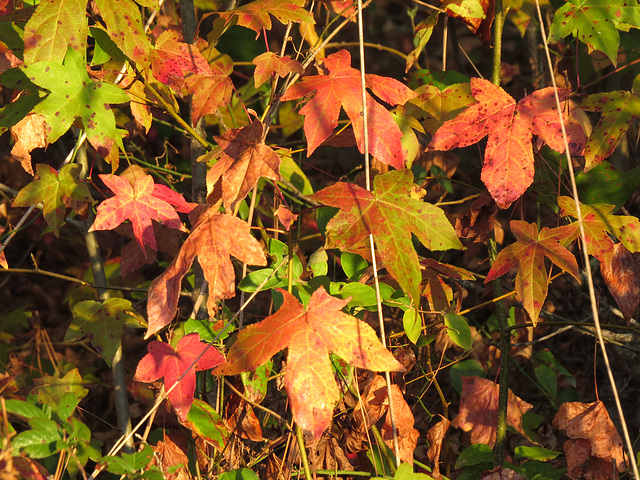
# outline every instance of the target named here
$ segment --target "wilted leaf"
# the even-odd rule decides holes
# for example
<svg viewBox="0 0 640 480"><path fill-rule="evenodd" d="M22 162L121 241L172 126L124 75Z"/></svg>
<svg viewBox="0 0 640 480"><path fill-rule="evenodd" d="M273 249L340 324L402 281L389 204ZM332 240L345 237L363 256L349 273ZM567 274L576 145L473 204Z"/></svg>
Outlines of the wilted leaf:
<svg viewBox="0 0 640 480"><path fill-rule="evenodd" d="M280 180L280 156L263 142L264 125L257 117L251 124L241 128L229 130L222 135L214 137L222 151L220 158L209 170L207 174L208 191L214 191L217 182L221 182L223 202L226 208L232 211L237 203L246 197L262 176L275 181Z"/></svg>
<svg viewBox="0 0 640 480"><path fill-rule="evenodd" d="M178 343L175 350L168 344L158 341L151 341L148 345L148 354L140 360L136 369L134 380L147 383L153 382L164 377L164 386L167 391L177 384L168 397L181 420L185 420L192 404L196 381L196 371L211 369L223 362L224 358L217 349L207 344L200 342L200 338L197 332L183 336ZM190 366L199 357L193 368Z"/></svg>
<svg viewBox="0 0 640 480"><path fill-rule="evenodd" d="M404 371L402 367L388 350L383 347L372 328L360 320L340 311L349 302L329 296L322 286L313 293L306 309L288 292L279 289L285 300L277 312L258 323L243 329L227 355L227 361L212 373L220 375L232 375L256 369L284 347L288 349L285 383L295 421L305 430L310 431L314 439L318 439L331 422L334 406L339 398L339 391L333 376L329 355L330 350L356 367L372 370Z"/></svg>
<svg viewBox="0 0 640 480"><path fill-rule="evenodd" d="M478 377L471 377L463 376L462 380L463 384L459 410L458 414L450 425L471 433L471 444L481 443L494 447L496 439L498 408L499 385L491 381ZM509 389L508 396L507 424L513 427L524 436L526 436L522 422L522 415L534 407L518 397Z"/></svg>
<svg viewBox="0 0 640 480"><path fill-rule="evenodd" d="M474 243L478 242L482 243L488 240L490 235L494 228L495 218L498 212L498 206L488 192L483 192L472 204L469 210L463 215L457 218L455 228L456 234L461 238L473 238Z"/></svg>
<svg viewBox="0 0 640 480"><path fill-rule="evenodd" d="M25 171L31 175L34 175L30 152L36 148L46 148L48 144L47 139L47 126L44 117L35 113L31 113L18 122L17 124L11 127L11 133L15 143L10 153L14 159L20 162Z"/></svg>
<svg viewBox="0 0 640 480"><path fill-rule="evenodd" d="M431 474L435 480L441 480L442 476L440 473L440 456L445 434L451 423L448 419L440 415L441 420L437 424L430 428L427 434L427 439L429 446L427 453L427 455L433 466Z"/></svg>
<svg viewBox="0 0 640 480"><path fill-rule="evenodd" d="M322 60L324 66L320 75L308 76L287 89L282 98L283 101L296 99L313 94L313 96L299 112L305 116L304 130L307 138L307 155L310 156L317 147L328 138L337 126L341 105L350 118L360 152L364 152L363 120L361 115L362 109L361 77L359 71L351 67L351 57L347 50L341 50ZM387 109L367 93L368 128L369 136L369 150L373 156L383 163L399 168L404 168L405 158L401 143L402 132ZM365 74L366 85L378 97L385 102L393 105L405 103L415 95L413 91L397 80L372 74Z"/></svg>
<svg viewBox="0 0 640 480"><path fill-rule="evenodd" d="M563 246L573 240L577 234L577 228L575 224L550 229L544 226L539 233L536 224L513 220L511 224L511 231L517 237L517 242L508 246L501 251L492 266L485 280L485 284L508 273L514 266L518 265L518 271L516 277L516 291L519 298L535 326L548 292L549 278L544 262L545 257L549 258L552 262L565 272L570 274L580 283L579 269L574 255Z"/></svg>
<svg viewBox="0 0 640 480"><path fill-rule="evenodd" d="M304 71L301 65L297 60L287 57L281 57L272 52L266 52L254 58L253 62L256 66L254 74L254 82L257 89L268 80L271 75L275 73L280 77L284 77L290 73L296 73L302 75Z"/></svg>
<svg viewBox="0 0 640 480"><path fill-rule="evenodd" d="M585 478L592 480L607 480L614 477L613 466L614 460L618 474L626 470L625 464L626 456L623 449L622 441L602 402L597 401L592 403L568 402L561 405L553 421L554 427L565 431L570 440L564 443L564 451L567 458L568 475L574 479Z"/></svg>
<svg viewBox="0 0 640 480"><path fill-rule="evenodd" d="M81 169L79 164L70 164L63 166L59 173L49 165L39 164L36 167L36 179L23 188L16 197L13 203L13 207L24 207L43 203L43 212L45 220L56 236L59 236L59 232L65 217L65 198L70 198L82 202L91 201L92 199L88 188L86 184L78 180L78 175Z"/></svg>
<svg viewBox="0 0 640 480"><path fill-rule="evenodd" d="M298 214L293 214L289 209L281 205L280 204L274 213L274 216L278 218L278 219L285 229L288 232L293 222L298 218Z"/></svg>
<svg viewBox="0 0 640 480"><path fill-rule="evenodd" d="M501 88L486 80L475 78L471 78L471 91L478 103L471 106L455 118L444 123L434 135L428 149L435 150L449 150L453 148L469 146L488 136L481 178L492 196L501 208L506 208L521 196L532 183L534 176L534 166L533 151L531 142L533 134L537 135L556 151L562 152L564 148L559 118L555 106L554 89L550 87L536 91L517 102ZM565 114L564 122L572 153L578 155L583 153L586 137L580 125ZM561 101L565 99L568 91L557 91Z"/></svg>
<svg viewBox="0 0 640 480"><path fill-rule="evenodd" d="M249 224L237 218L229 215L217 213L217 209L210 208L201 215L181 249L178 255L164 273L155 279L149 289L147 308L149 326L145 338L148 338L163 327L169 324L176 314L182 279L189 270L197 255L209 287L207 306L212 315L216 310L216 302L221 299L234 297L235 293L235 273L230 259L231 255L250 265L266 266L266 259L259 243L251 236Z"/></svg>
<svg viewBox="0 0 640 480"><path fill-rule="evenodd" d="M412 242L411 232L430 250L442 250L462 247L443 211L437 207L411 197L411 192L413 187L411 170L399 170L376 176L373 181L374 191L370 192L354 184L339 182L316 193L313 197L320 202L341 209L327 225L327 248L338 248L344 251L366 254L369 250L369 234L373 234L381 258L390 273L399 283L402 288L417 302L419 297L421 277L419 259Z"/></svg>
<svg viewBox="0 0 640 480"><path fill-rule="evenodd" d="M136 180L133 186L128 180L120 176L100 174L100 178L115 195L101 202L97 209L96 218L89 231L104 230L112 230L125 221L130 220L132 224L135 237L142 250L146 253L145 245L157 251L152 220L162 223L168 227L184 231L186 230L175 209L170 202L176 202L173 196L163 188L157 189L152 176L146 175ZM180 207L187 203L179 194L174 195L181 198Z"/></svg>

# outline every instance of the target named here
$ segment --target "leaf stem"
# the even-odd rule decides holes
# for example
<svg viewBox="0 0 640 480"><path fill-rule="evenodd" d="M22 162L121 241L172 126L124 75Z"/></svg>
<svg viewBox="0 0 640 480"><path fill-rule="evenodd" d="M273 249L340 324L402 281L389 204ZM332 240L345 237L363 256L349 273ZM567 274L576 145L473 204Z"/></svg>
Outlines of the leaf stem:
<svg viewBox="0 0 640 480"><path fill-rule="evenodd" d="M306 453L306 448L303 436L302 430L296 422L296 438L300 455L303 468L305 475L305 480L312 480L313 476L311 472L310 467Z"/></svg>

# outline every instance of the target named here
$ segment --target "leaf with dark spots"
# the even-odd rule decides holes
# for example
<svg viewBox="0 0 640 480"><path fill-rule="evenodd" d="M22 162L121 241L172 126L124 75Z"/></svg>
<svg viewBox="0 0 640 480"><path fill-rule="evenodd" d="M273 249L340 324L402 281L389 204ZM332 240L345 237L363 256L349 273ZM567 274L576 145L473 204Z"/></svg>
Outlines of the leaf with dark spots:
<svg viewBox="0 0 640 480"><path fill-rule="evenodd" d="M263 29L270 30L272 26L270 15L276 17L281 23L285 25L290 22L301 23L315 23L313 19L313 15L304 8L305 0L255 0L246 4L224 12L217 13L229 23L233 17L237 19L237 24L251 29L256 31L256 40Z"/></svg>
<svg viewBox="0 0 640 480"><path fill-rule="evenodd" d="M533 181L534 175L534 163L532 143L532 137L535 133L554 150L562 152L564 147L559 118L555 105L554 90L550 87L536 91L517 102L501 88L486 80L471 78L471 91L478 103L471 106L455 118L444 123L437 131L433 137L428 150L445 150L473 145L488 136L481 178L498 205L502 208L506 208L523 194ZM584 148L586 137L580 125L565 113L564 122L569 141L575 148L571 153L580 155ZM568 91L557 91L561 101L565 99Z"/></svg>
<svg viewBox="0 0 640 480"><path fill-rule="evenodd" d="M93 0L100 14L106 25L106 29L114 43L120 48L125 55L138 64L138 68L148 65L150 57L151 43L144 30L140 8L133 0Z"/></svg>
<svg viewBox="0 0 640 480"><path fill-rule="evenodd" d="M517 242L503 249L498 255L485 279L485 284L508 273L513 267L517 266L516 285L516 291L518 298L529 315L533 324L537 324L539 315L548 293L549 277L544 262L544 257L548 258L561 269L571 275L580 283L579 269L574 255L564 247L578 235L577 225L574 224L550 229L546 227L539 231L535 223L529 224L523 221L511 221L511 232L516 236Z"/></svg>
<svg viewBox="0 0 640 480"><path fill-rule="evenodd" d="M356 367L377 371L404 371L403 367L379 341L373 329L364 322L341 311L348 301L333 298L321 286L312 295L306 308L302 306L294 296L283 290L279 290L284 297L284 301L279 311L258 323L240 330L237 341L232 345L225 362L211 373L221 375L233 375L253 370L265 363L279 351L288 348L287 365L285 383L295 421L305 430L310 431L314 439L319 439L326 428L330 425L335 404L339 399L339 391L332 372L329 350Z"/></svg>

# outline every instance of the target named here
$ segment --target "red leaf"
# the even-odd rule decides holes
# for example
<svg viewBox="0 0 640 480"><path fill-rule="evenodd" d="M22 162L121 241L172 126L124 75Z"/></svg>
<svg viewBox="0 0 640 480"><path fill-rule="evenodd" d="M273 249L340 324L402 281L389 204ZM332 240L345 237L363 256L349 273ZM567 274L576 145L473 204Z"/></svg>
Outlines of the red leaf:
<svg viewBox="0 0 640 480"><path fill-rule="evenodd" d="M614 477L613 468L614 461L619 473L625 472L625 455L622 441L602 402L598 401L592 403L568 402L561 405L553 421L554 427L564 430L570 439L563 446L567 459L568 475L574 478L587 478L593 480L606 480ZM584 465L588 461L588 468Z"/></svg>
<svg viewBox="0 0 640 480"><path fill-rule="evenodd" d="M244 199L262 176L276 181L280 180L280 156L263 142L263 133L264 127L260 119L255 119L250 125L237 129L232 129L214 138L222 150L221 158L207 173L208 190L215 190L215 184L220 180L222 188L222 198L226 208L232 210L238 201Z"/></svg>
<svg viewBox="0 0 640 480"><path fill-rule="evenodd" d="M556 151L562 152L564 148L557 111L555 109L554 90L550 87L533 92L518 103L501 88L486 80L471 78L471 91L478 103L471 106L455 118L444 123L436 132L428 148L432 150L449 150L453 148L469 146L488 136L482 175L482 179L492 196L501 208L506 208L523 194L532 182L534 175L534 162L531 142L533 133L537 135ZM566 115L564 121L572 153L579 155L584 149L586 137L579 124ZM568 92L558 91L559 99L563 101Z"/></svg>
<svg viewBox="0 0 640 480"><path fill-rule="evenodd" d="M452 426L471 433L471 444L482 443L494 447L496 439L498 408L499 385L491 381L478 377L462 377L463 382L459 413L451 423ZM534 407L518 397L509 389L508 396L508 404L507 423L516 429L522 435L526 436L522 422L522 415Z"/></svg>
<svg viewBox="0 0 640 480"><path fill-rule="evenodd" d="M303 429L311 432L314 439L318 439L331 422L333 409L339 398L339 391L332 372L329 356L330 350L356 367L374 370L405 371L403 367L379 341L373 329L360 320L340 311L349 301L335 298L326 293L325 288L321 287L313 293L305 309L294 296L283 290L279 290L285 298L279 311L258 323L243 329L229 351L226 362L211 373L221 375L232 375L256 369L280 350L288 348L287 367L285 377L285 387L289 397L294 418Z"/></svg>
<svg viewBox="0 0 640 480"><path fill-rule="evenodd" d="M197 255L209 286L208 307L210 313L216 312L216 302L221 299L234 297L235 293L235 273L230 259L231 255L250 265L266 265L266 259L259 243L251 236L249 225L241 220L226 214L219 214L216 210L210 208L200 216L197 223L182 247L178 255L164 273L155 279L150 286L147 305L148 328L145 338L149 337L162 328L169 324L176 314L182 278L189 270Z"/></svg>
<svg viewBox="0 0 640 480"><path fill-rule="evenodd" d="M260 86L266 82L272 74L276 73L280 77L284 77L290 73L297 73L301 75L305 72L301 65L297 60L287 57L281 57L272 52L266 52L254 58L253 62L256 66L254 74L254 80L256 88Z"/></svg>
<svg viewBox="0 0 640 480"><path fill-rule="evenodd" d="M136 381L150 383L164 377L164 386L167 391L177 384L175 388L169 393L168 397L180 418L184 421L193 402L193 395L195 390L196 376L194 372L213 368L223 362L224 358L217 349L205 343L200 342L200 336L196 333L185 335L178 343L175 350L168 344L158 341L149 342L148 349L149 353L139 361L134 378ZM193 367L190 365L202 354Z"/></svg>
<svg viewBox="0 0 640 480"><path fill-rule="evenodd" d="M351 58L348 51L342 50L321 60L329 73L302 78L302 82L292 85L283 95L282 100L292 100L313 94L313 98L299 111L305 118L304 128L308 143L308 155L312 154L318 146L328 138L337 126L341 105L352 122L352 124L360 153L364 152L363 120L361 115L362 109L361 78L358 70L351 68ZM404 168L404 155L400 140L403 135L390 113L367 92L369 150L372 155L382 162L398 168ZM368 74L365 77L366 86L378 97L385 102L393 105L405 103L415 95L413 91L400 82L391 78Z"/></svg>
<svg viewBox="0 0 640 480"><path fill-rule="evenodd" d="M195 46L180 41L182 37L178 32L171 30L166 30L158 37L153 54L151 65L154 76L158 81L169 86L176 92L180 92L184 83L185 76L189 73L195 74L201 76L209 76L211 72L207 61L201 54Z"/></svg>
<svg viewBox="0 0 640 480"><path fill-rule="evenodd" d="M135 181L133 187L124 177L100 174L99 176L106 185L114 192L115 196L105 200L98 206L96 218L89 231L104 230L110 230L115 228L126 220L131 220L135 237L144 252L146 244L154 250L158 250L152 224L152 219L169 227L185 231L183 224L171 203L178 203L180 208L184 211L184 199L178 200L178 194L170 194L167 202L161 196L167 193L164 188L154 185L153 177L146 175ZM162 195L157 198L156 193Z"/></svg>
<svg viewBox="0 0 640 480"><path fill-rule="evenodd" d="M573 240L577 234L577 226L574 224L550 229L545 226L539 233L536 224L531 224L521 221L511 221L511 229L518 241L508 246L500 252L486 278L485 284L509 272L514 266L518 265L518 272L516 278L516 293L535 326L548 292L548 275L544 263L544 257L548 258L557 266L580 282L578 266L574 255L563 246Z"/></svg>

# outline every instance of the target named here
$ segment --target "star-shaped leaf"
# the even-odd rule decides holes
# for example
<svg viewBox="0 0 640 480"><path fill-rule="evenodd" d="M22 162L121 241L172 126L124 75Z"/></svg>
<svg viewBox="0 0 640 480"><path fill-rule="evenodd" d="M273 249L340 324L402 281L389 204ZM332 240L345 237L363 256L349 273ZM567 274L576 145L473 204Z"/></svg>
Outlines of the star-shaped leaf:
<svg viewBox="0 0 640 480"><path fill-rule="evenodd" d="M593 168L606 158L610 156L635 119L640 118L640 75L634 80L632 91L619 91L607 92L590 95L579 106L585 110L602 112L602 115L590 136L584 151L585 161L585 172Z"/></svg>
<svg viewBox="0 0 640 480"><path fill-rule="evenodd" d="M135 327L142 327L142 317L136 313L129 300L118 298L109 298L102 303L92 300L88 300L77 303L73 308L74 318L65 335L64 341L72 341L87 336L93 346L103 358L110 368L112 361L118 347L121 343L122 335L124 326Z"/></svg>
<svg viewBox="0 0 640 480"><path fill-rule="evenodd" d="M640 220L634 216L615 215L611 213L614 209L614 205L589 205L581 204L581 210L587 245L587 251L601 262L610 264L614 245L608 233L613 235L631 252L640 252ZM563 215L577 218L574 199L562 196L557 198L560 210Z"/></svg>
<svg viewBox="0 0 640 480"><path fill-rule="evenodd" d="M20 66L27 77L38 86L49 91L48 95L33 109L45 118L50 130L47 141L53 143L70 128L76 118L80 118L90 143L103 156L107 156L116 138L116 127L115 118L109 104L129 103L129 97L120 87L103 82L94 82L89 79L81 53L69 48L63 64L51 61L44 61L29 65Z"/></svg>
<svg viewBox="0 0 640 480"><path fill-rule="evenodd" d="M177 383L176 387L169 393L168 397L181 420L185 421L194 399L194 394L196 382L196 371L211 369L223 362L224 358L217 349L205 343L200 342L200 337L196 332L183 336L176 346L175 350L168 344L158 341L149 342L148 349L149 353L140 360L133 380L149 383L164 377L164 384L166 392ZM197 358L196 364L192 365Z"/></svg>
<svg viewBox="0 0 640 480"><path fill-rule="evenodd" d="M312 294L305 309L294 296L280 289L285 301L277 312L258 323L243 329L229 351L226 362L211 373L222 375L232 375L255 369L281 350L288 348L285 384L295 421L305 430L310 431L315 439L319 439L325 429L330 425L335 404L339 399L339 391L334 378L329 355L330 350L356 367L377 371L404 371L403 367L379 341L373 329L364 322L340 311L349 301L335 298L326 293L322 286Z"/></svg>
<svg viewBox="0 0 640 480"><path fill-rule="evenodd" d="M313 96L299 112L305 116L304 129L308 141L307 154L311 155L320 144L326 140L337 126L341 105L350 118L360 153L364 152L364 141L362 111L361 77L359 71L351 67L351 57L348 51L340 50L322 60L327 73L319 75L304 77L302 81L289 87L283 95L282 100L292 100L313 94ZM369 149L372 155L382 162L398 168L404 168L405 158L401 144L402 132L387 109L367 93ZM366 87L372 90L375 95L385 102L393 105L405 103L415 95L413 91L397 80L372 74L365 74Z"/></svg>
<svg viewBox="0 0 640 480"><path fill-rule="evenodd" d="M573 240L577 235L577 228L575 224L550 229L545 227L539 232L535 223L530 224L523 221L511 221L511 232L516 236L517 242L508 246L500 252L486 278L485 284L509 272L514 266L518 265L518 271L516 277L516 293L535 326L548 292L549 279L544 263L544 257L548 258L562 270L572 275L580 283L578 266L574 255L563 246Z"/></svg>
<svg viewBox="0 0 640 480"><path fill-rule="evenodd" d="M301 75L305 72L304 71L300 63L296 60L285 56L281 57L272 52L266 52L254 58L253 62L256 66L254 74L254 81L256 88L265 83L274 72L280 77L284 77L290 73L297 73Z"/></svg>
<svg viewBox="0 0 640 480"><path fill-rule="evenodd" d="M65 199L70 198L74 200L83 202L92 200L89 190L86 184L77 179L81 168L78 164L69 164L63 167L59 173L49 165L39 164L36 167L36 179L23 188L18 194L12 205L16 207L24 207L43 203L43 212L45 220L56 236L59 236L60 229L65 217Z"/></svg>
<svg viewBox="0 0 640 480"><path fill-rule="evenodd" d="M262 176L276 181L280 180L280 156L263 142L264 125L257 117L251 124L241 128L229 130L222 135L214 137L222 151L220 158L207 174L208 191L214 190L215 184L220 181L222 189L222 197L225 207L231 211L233 210L238 201L242 200L253 188Z"/></svg>
<svg viewBox="0 0 640 480"><path fill-rule="evenodd" d="M181 249L178 255L164 273L155 279L150 286L147 305L148 320L149 324L145 339L170 323L176 314L182 279L189 270L197 255L208 284L209 292L207 307L212 316L217 309L216 302L221 299L230 298L235 295L235 272L229 256L233 256L249 265L266 266L266 258L259 243L251 236L249 224L233 216L217 213L217 209L211 208L200 215L196 224Z"/></svg>
<svg viewBox="0 0 640 480"><path fill-rule="evenodd" d="M557 42L571 34L589 47L589 52L597 50L606 54L614 65L617 65L617 58L620 41L618 30L628 31L630 27L640 27L640 6L636 0L567 0L555 13L550 29L548 43Z"/></svg>
<svg viewBox="0 0 640 480"><path fill-rule="evenodd" d="M145 244L154 250L158 250L152 224L152 219L171 228L186 231L172 203L177 202L173 195L168 198L164 195L165 189L157 189L152 176L146 175L136 180L133 187L125 177L101 174L99 176L115 196L105 200L98 206L96 218L89 231L104 230L112 230L125 221L130 220L132 224L135 238L143 251L145 251ZM185 199L180 196L183 203Z"/></svg>
<svg viewBox="0 0 640 480"><path fill-rule="evenodd" d="M181 37L178 32L170 30L166 30L158 37L153 54L151 65L154 77L160 82L169 86L176 92L180 92L184 83L185 76L190 73L201 76L207 76L211 74L208 62L202 55L195 46L180 41Z"/></svg>
<svg viewBox="0 0 640 480"><path fill-rule="evenodd" d="M398 170L374 177L374 191L370 192L354 184L339 182L316 193L313 198L322 203L333 207L340 208L340 212L327 224L326 248L338 248L344 251L367 254L369 250L369 235L373 233L379 255L388 271L417 304L420 293L421 276L419 259L412 242L412 233L430 250L458 249L462 247L449 221L441 209L430 204L411 197L411 191L414 186L411 170Z"/></svg>
<svg viewBox="0 0 640 480"><path fill-rule="evenodd" d="M446 122L437 130L429 146L429 150L449 150L453 148L469 146L488 136L481 178L491 194L501 208L506 208L523 194L533 181L534 175L534 162L532 144L532 135L536 134L556 151L562 152L564 148L559 118L555 105L554 92L552 86L534 92L516 103L514 99L501 88L486 80L475 78L471 78L471 92L478 103L471 106L455 118ZM586 137L580 125L566 114L564 121L572 153L579 155L584 149ZM559 91L560 100L563 101L567 92Z"/></svg>
<svg viewBox="0 0 640 480"><path fill-rule="evenodd" d="M61 63L65 56L69 47L79 52L85 51L88 32L86 9L88 0L46 0L40 2L35 11L24 27L24 63L31 64L42 61L51 61L57 63Z"/></svg>
<svg viewBox="0 0 640 480"><path fill-rule="evenodd" d="M233 18L237 18L237 24L251 29L256 32L256 40L263 29L270 30L272 26L270 15L276 17L281 23L285 25L289 22L304 23L315 23L313 19L313 15L304 8L305 0L256 0L247 4L225 12L219 12L219 15L228 22Z"/></svg>
<svg viewBox="0 0 640 480"><path fill-rule="evenodd" d="M101 16L105 23L109 34L111 38L127 57L136 62L139 66L148 64L150 56L151 47L151 43L144 30L140 8L133 0L94 0L95 4L98 8Z"/></svg>

